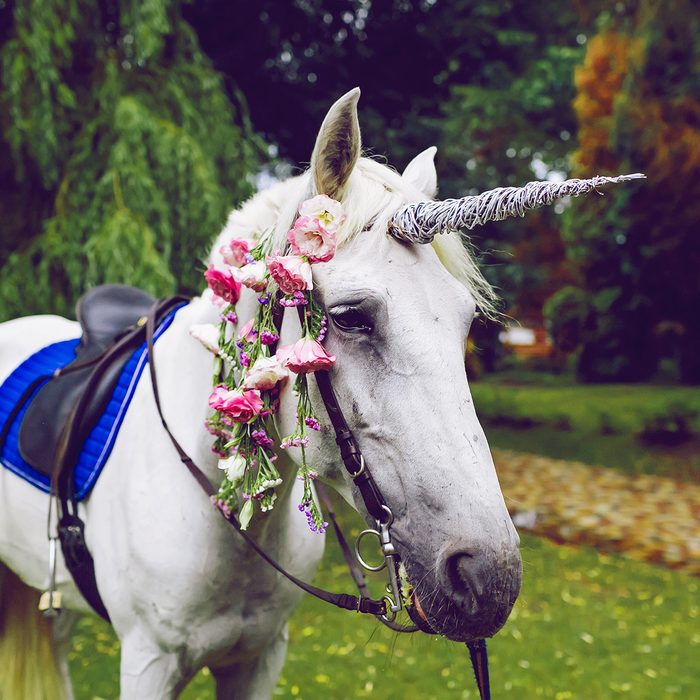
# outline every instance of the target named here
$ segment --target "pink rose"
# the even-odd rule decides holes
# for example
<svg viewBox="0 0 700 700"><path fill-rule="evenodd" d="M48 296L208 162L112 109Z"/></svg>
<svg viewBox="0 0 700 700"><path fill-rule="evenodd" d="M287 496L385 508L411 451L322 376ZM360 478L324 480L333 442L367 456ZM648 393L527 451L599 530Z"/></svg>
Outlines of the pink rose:
<svg viewBox="0 0 700 700"><path fill-rule="evenodd" d="M335 233L327 230L318 219L305 216L299 216L289 231L287 237L294 254L307 257L310 263L325 262L331 259L335 252L336 244Z"/></svg>
<svg viewBox="0 0 700 700"><path fill-rule="evenodd" d="M279 348L276 355L281 364L297 374L302 374L329 369L335 361L335 356L329 355L320 343L306 335L291 346L286 346Z"/></svg>
<svg viewBox="0 0 700 700"><path fill-rule="evenodd" d="M233 273L236 279L243 285L257 292L261 292L265 290L267 286L266 273L267 275L267 269L264 262L260 261L247 264L242 267L235 269Z"/></svg>
<svg viewBox="0 0 700 700"><path fill-rule="evenodd" d="M238 336L239 340L244 340L249 343L253 343L256 339L257 335L253 328L255 320L251 319L241 327L238 332Z"/></svg>
<svg viewBox="0 0 700 700"><path fill-rule="evenodd" d="M345 214L341 204L337 201L323 194L321 194L304 201L299 208L299 215L318 220L325 230L335 234L345 218Z"/></svg>
<svg viewBox="0 0 700 700"><path fill-rule="evenodd" d="M247 263L246 256L257 244L255 240L233 239L230 243L223 245L219 250L225 262L230 265L236 267L241 267Z"/></svg>
<svg viewBox="0 0 700 700"><path fill-rule="evenodd" d="M241 285L234 277L231 268L220 269L211 264L208 269L204 274L206 280L209 287L215 295L232 304L236 303L240 296Z"/></svg>
<svg viewBox="0 0 700 700"><path fill-rule="evenodd" d="M243 385L243 389L256 389L261 391L273 389L277 384L287 379L289 375L288 370L284 368L277 358L273 357L259 357L256 361L253 366L248 369Z"/></svg>
<svg viewBox="0 0 700 700"><path fill-rule="evenodd" d="M284 256L277 254L265 258L270 274L277 283L281 291L285 294L291 294L297 291L301 291L313 289L312 273L310 264L301 257L294 255Z"/></svg>
<svg viewBox="0 0 700 700"><path fill-rule="evenodd" d="M209 406L215 410L221 410L223 403L224 399L230 391L223 385L217 385L212 391L210 395L208 400Z"/></svg>
<svg viewBox="0 0 700 700"><path fill-rule="evenodd" d="M251 422L261 411L265 407L258 391L250 390L238 391L240 390L232 390L230 391L222 392L216 397L215 402L217 405L212 407L227 414L234 422L245 423ZM212 401L210 396L210 406Z"/></svg>

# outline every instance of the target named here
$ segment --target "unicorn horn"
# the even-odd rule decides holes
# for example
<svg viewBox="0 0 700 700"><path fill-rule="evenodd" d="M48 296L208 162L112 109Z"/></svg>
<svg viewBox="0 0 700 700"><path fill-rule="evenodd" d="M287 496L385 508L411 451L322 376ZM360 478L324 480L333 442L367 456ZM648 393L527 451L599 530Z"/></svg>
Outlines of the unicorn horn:
<svg viewBox="0 0 700 700"><path fill-rule="evenodd" d="M577 196L596 190L601 185L645 178L644 174L637 173L613 177L598 176L588 179L571 179L560 182L533 181L522 187L504 187L490 190L478 195L455 199L411 203L401 208L392 218L389 225L389 233L398 239L407 242L425 244L431 242L437 234L460 229L470 229L490 221L498 221L515 216L523 216L527 210L552 204L555 199L565 196Z"/></svg>

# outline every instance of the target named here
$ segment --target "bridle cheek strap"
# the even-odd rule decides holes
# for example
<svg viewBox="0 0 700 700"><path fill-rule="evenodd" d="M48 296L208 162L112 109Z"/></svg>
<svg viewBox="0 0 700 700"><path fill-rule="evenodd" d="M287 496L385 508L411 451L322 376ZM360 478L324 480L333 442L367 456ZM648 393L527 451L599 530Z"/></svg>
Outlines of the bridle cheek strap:
<svg viewBox="0 0 700 700"><path fill-rule="evenodd" d="M390 512L369 470L366 466L360 449L345 419L332 386L329 373L325 371L316 371L315 376L320 393L335 432L335 439L340 451L344 465L358 489L369 514L378 522L385 522Z"/></svg>

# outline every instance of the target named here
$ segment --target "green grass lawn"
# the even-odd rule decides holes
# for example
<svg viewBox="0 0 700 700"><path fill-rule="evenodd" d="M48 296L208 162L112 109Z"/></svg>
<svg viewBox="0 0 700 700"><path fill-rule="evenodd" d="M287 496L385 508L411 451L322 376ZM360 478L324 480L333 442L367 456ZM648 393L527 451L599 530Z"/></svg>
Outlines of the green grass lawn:
<svg viewBox="0 0 700 700"><path fill-rule="evenodd" d="M524 576L522 593L507 626L489 643L494 697L576 699L627 697L642 700L694 697L700 684L699 579L587 549L557 546L533 537L523 537ZM496 377L472 385L475 405L492 445L625 469L691 479L700 476L700 450L697 438L672 448L650 447L636 437L649 419L674 405L700 413L700 391L691 388L650 386L577 386L556 379L521 383ZM275 696L313 699L360 698L446 700L478 697L464 646L423 635L396 635L369 619L335 609L308 597L292 617L290 650ZM118 696L118 642L106 624L85 618L75 633L71 662L77 700L112 699ZM317 583L334 590L350 592L350 581L335 543L330 544ZM214 699L213 682L206 672L201 672L183 694L187 700ZM700 433L697 417L691 419L691 429ZM528 430L513 427L529 424Z"/></svg>
<svg viewBox="0 0 700 700"><path fill-rule="evenodd" d="M559 546L531 537L524 537L522 549L524 568L522 593L507 625L489 644L493 697L576 699L627 697L638 699L691 698L700 686L700 610L699 581L685 575L588 550ZM385 700L442 700L478 698L464 646L424 635L396 635L372 620L339 610L307 597L292 619L290 651L275 696L313 699L378 698ZM118 644L107 625L91 618L82 620L75 634L71 662L77 700L118 697ZM329 547L317 582L336 590L350 590L350 582L337 547L329 538ZM182 696L190 700L214 699L212 679L202 671Z"/></svg>
<svg viewBox="0 0 700 700"><path fill-rule="evenodd" d="M692 429L700 433L700 389L693 387L642 385L585 385L565 383L557 385L504 383L498 374L472 384L471 388L477 410L484 419L520 419L554 427L567 425L574 430L591 433L606 430L621 433L635 434L643 429L645 420L665 412L673 405L685 407L697 414L689 421Z"/></svg>
<svg viewBox="0 0 700 700"><path fill-rule="evenodd" d="M472 384L472 393L477 413L483 424L491 446L617 468L634 473L652 473L690 480L700 477L700 389L691 387L640 385L578 385L543 375L540 381L533 375L527 377L527 382L520 383L513 377L502 378L496 375ZM695 434L675 445L654 444L640 439L639 434L656 418L680 413L686 415L687 427Z"/></svg>

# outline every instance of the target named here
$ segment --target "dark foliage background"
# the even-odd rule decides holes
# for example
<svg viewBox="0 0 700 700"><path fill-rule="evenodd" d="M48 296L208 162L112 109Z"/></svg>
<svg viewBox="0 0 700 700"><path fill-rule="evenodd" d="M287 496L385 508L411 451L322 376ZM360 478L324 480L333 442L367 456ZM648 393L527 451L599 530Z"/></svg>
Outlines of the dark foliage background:
<svg viewBox="0 0 700 700"><path fill-rule="evenodd" d="M506 312L526 325L548 324L562 357L577 356L579 376L586 381L637 380L652 378L662 358L672 361L678 379L693 382L700 380L696 315L699 302L696 175L700 158L700 21L691 0L666 5L655 0L545 2L474 0L271 0L129 1L111 0L0 0L0 129L0 318L47 310L69 314L76 297L89 285L116 280L142 285L158 293L198 290L202 256L229 209L248 195L260 166L279 171L305 167L323 114L334 99L354 85L362 86L361 119L366 149L400 169L421 149L437 144L441 196L454 196L537 178L644 170L650 177L643 185L607 190L605 199L591 198L485 228L473 234L488 275L504 295ZM475 333L484 366L495 367L495 327L480 326Z"/></svg>

